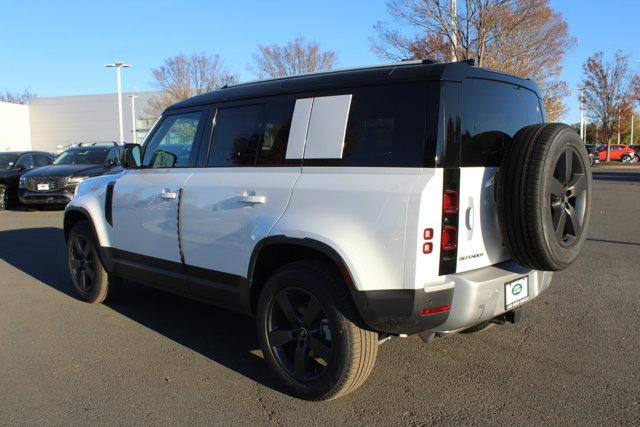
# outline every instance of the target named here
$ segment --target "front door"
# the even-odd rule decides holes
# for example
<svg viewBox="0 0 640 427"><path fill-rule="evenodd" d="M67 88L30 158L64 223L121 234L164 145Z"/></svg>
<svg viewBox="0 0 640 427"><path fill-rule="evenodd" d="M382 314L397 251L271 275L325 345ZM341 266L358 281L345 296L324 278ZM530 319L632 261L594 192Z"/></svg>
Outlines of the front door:
<svg viewBox="0 0 640 427"><path fill-rule="evenodd" d="M186 278L179 243L179 211L183 186L194 170L200 140L203 132L205 111L191 109L165 114L145 144L141 168L126 171L118 180L113 191L113 217L112 240L114 261L118 270L123 276L151 283L180 288L175 290L186 292Z"/></svg>

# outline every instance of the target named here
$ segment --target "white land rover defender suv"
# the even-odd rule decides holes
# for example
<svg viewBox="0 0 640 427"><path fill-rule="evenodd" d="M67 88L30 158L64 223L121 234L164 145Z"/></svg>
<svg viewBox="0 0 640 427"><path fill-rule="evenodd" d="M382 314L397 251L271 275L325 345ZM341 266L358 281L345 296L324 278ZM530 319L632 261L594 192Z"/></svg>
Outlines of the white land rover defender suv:
<svg viewBox="0 0 640 427"><path fill-rule="evenodd" d="M364 382L374 367L379 342L392 335L419 334L426 340L460 331L480 330L492 322L515 321L517 307L534 299L549 286L553 271L564 269L576 259L584 243L589 220L591 174L585 146L571 127L546 123L538 88L530 81L472 66L469 62L439 63L424 61L323 73L235 85L177 103L165 111L142 145L125 144L122 174L92 178L81 183L64 216L70 277L77 292L88 302L103 302L127 279L256 316L259 339L266 362L297 397L316 400L332 399L353 391Z"/></svg>

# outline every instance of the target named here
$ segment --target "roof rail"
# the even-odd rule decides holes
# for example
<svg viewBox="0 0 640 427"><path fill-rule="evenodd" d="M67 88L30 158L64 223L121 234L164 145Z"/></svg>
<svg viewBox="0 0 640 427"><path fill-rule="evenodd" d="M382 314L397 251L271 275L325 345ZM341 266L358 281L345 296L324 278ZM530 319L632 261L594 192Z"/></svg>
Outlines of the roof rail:
<svg viewBox="0 0 640 427"><path fill-rule="evenodd" d="M422 64L427 65L438 63L438 61L430 59L421 59L415 60L411 59L403 60L405 59L395 62L371 65L356 67L349 67L315 72L295 74L282 77L277 77L253 80L253 81L242 82L233 84L226 84L219 88L222 89L241 86L265 82L284 80L296 77L302 77L335 73L340 72L390 67L397 66L403 66L418 65Z"/></svg>
<svg viewBox="0 0 640 427"><path fill-rule="evenodd" d="M72 145L75 147L98 146L96 145L111 145L118 146L119 144L115 141L102 141L90 142L82 141Z"/></svg>

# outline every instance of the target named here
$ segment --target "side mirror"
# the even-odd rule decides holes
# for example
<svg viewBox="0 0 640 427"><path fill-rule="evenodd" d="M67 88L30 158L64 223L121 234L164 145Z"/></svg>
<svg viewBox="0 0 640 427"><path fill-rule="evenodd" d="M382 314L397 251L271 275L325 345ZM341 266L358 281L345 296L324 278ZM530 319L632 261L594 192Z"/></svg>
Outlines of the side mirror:
<svg viewBox="0 0 640 427"><path fill-rule="evenodd" d="M24 165L20 164L19 164L15 166L15 170L19 172L21 172L27 168Z"/></svg>
<svg viewBox="0 0 640 427"><path fill-rule="evenodd" d="M171 168L176 166L177 162L177 157L175 154L162 150L157 150L152 156L150 163L150 167L155 168Z"/></svg>
<svg viewBox="0 0 640 427"><path fill-rule="evenodd" d="M141 164L142 154L142 147L138 144L131 143L127 143L123 145L122 152L122 156L121 163L124 168L129 169L135 169L140 168Z"/></svg>

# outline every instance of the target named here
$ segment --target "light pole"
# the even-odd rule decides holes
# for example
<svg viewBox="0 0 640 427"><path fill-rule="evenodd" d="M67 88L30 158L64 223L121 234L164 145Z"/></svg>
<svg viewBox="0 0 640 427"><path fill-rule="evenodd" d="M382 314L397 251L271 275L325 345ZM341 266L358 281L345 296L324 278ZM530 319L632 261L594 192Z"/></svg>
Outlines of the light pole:
<svg viewBox="0 0 640 427"><path fill-rule="evenodd" d="M579 87L574 89L575 90L579 90L580 92L579 100L580 102L580 138L585 142L584 134L585 132L585 126L584 105L584 97L583 95L584 89L583 87Z"/></svg>
<svg viewBox="0 0 640 427"><path fill-rule="evenodd" d="M119 128L119 143L124 142L123 129L122 105L121 82L121 69L131 67L131 65L120 62L116 62L112 64L105 64L105 67L110 68L116 68L117 98L118 110Z"/></svg>
<svg viewBox="0 0 640 427"><path fill-rule="evenodd" d="M128 95L131 100L132 123L132 141L133 143L137 143L136 123L135 108L135 99L139 96L135 95Z"/></svg>
<svg viewBox="0 0 640 427"><path fill-rule="evenodd" d="M634 120L635 112L633 107L633 103L632 102L631 120L631 125L630 144L633 145L634 145ZM635 63L640 63L640 60L635 60Z"/></svg>

